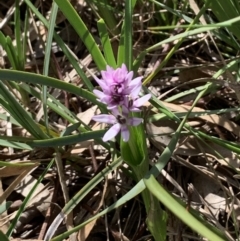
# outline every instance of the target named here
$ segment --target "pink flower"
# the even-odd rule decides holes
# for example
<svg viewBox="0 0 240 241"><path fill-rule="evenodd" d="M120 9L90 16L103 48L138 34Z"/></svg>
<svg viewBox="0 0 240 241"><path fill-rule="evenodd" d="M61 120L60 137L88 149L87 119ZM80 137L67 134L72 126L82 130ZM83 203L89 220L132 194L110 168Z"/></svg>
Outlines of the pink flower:
<svg viewBox="0 0 240 241"><path fill-rule="evenodd" d="M95 77L96 82L98 83L102 90L103 91L96 90L96 88L93 92L98 98L100 102L105 103L108 107L108 109L116 108L117 106L122 105L124 104L124 100L126 97L130 97L132 99L136 99L141 89L141 83L142 77L138 77L132 80L133 76L133 71L128 72L127 68L125 64L122 64L121 68L114 69L108 65L106 71L101 71L102 77L102 79Z"/></svg>
<svg viewBox="0 0 240 241"><path fill-rule="evenodd" d="M94 120L98 122L110 124L114 125L105 133L103 137L103 141L105 142L113 138L114 137L121 131L121 135L123 139L126 143L129 139L129 133L128 126L135 126L139 125L142 121L142 118L132 117L128 117L129 113L127 109L124 106L121 114L117 108L113 109L111 109L112 115L104 114L97 115L92 118Z"/></svg>
<svg viewBox="0 0 240 241"><path fill-rule="evenodd" d="M142 110L138 108L140 107L151 98L151 94L146 94L148 95L145 95L139 98L137 98L133 100L134 99L125 98L124 101L124 106L130 111L136 112L140 112Z"/></svg>
<svg viewBox="0 0 240 241"><path fill-rule="evenodd" d="M94 77L96 81L99 85L101 87L102 91L96 89L92 92L97 96L99 101L107 105L107 107L111 112L111 114L103 114L95 116L92 119L96 121L113 125L105 134L103 137L103 141L107 141L113 138L120 132L124 142L128 142L130 133L129 132L128 126L137 126L142 122L142 118L130 117L128 112L139 112L142 105L151 98L151 95L149 94L139 97L141 89L141 83L142 77L138 77L133 79L133 73L131 70L130 73L124 63L120 68L114 69L108 65L105 71L101 71L102 79L100 79L95 76Z"/></svg>

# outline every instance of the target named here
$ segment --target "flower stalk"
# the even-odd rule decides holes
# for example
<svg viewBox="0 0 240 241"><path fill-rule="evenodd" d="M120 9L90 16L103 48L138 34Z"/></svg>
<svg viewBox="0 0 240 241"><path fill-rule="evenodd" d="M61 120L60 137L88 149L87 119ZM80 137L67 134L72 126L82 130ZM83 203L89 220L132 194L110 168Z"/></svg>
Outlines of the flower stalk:
<svg viewBox="0 0 240 241"><path fill-rule="evenodd" d="M149 94L139 97L142 85L141 81L143 77L138 77L133 79L133 71L128 72L126 65L122 64L121 68L114 69L108 65L106 71L101 71L102 79L100 79L95 76L94 77L96 81L99 85L103 91L96 89L92 92L98 97L99 102L106 104L110 114L103 114L94 116L92 119L98 122L105 123L114 125L105 133L103 137L103 141L108 141L115 137L121 131L121 136L124 142L128 142L130 135L129 128L132 126L137 126L142 123L143 119L141 118L131 116L131 112L140 112L143 104L151 98L151 95Z"/></svg>
<svg viewBox="0 0 240 241"><path fill-rule="evenodd" d="M149 161L147 153L146 138L142 123L143 121L140 115L142 105L151 98L150 94L140 97L140 93L142 86L142 77L133 78L133 72L128 70L124 63L120 68L114 69L109 66L108 65L106 71L101 71L102 79L100 79L95 76L94 77L99 86L101 87L102 91L95 89L94 92L100 102L105 103L110 114L102 114L94 116L92 119L98 122L106 123L112 125L103 136L103 141L108 141L115 137L120 131L121 137L120 147L123 160L132 168L136 181L140 181L146 174L149 168ZM143 199L147 215L146 223L155 240L158 241L164 241L166 236L166 230L165 213L161 208L158 200L146 189L141 194Z"/></svg>

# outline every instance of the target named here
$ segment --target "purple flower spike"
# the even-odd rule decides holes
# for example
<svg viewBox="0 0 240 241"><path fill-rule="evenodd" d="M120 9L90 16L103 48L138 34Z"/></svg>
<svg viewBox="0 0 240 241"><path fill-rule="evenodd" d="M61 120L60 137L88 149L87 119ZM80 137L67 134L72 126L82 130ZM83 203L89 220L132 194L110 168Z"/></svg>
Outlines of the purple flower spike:
<svg viewBox="0 0 240 241"><path fill-rule="evenodd" d="M122 114L117 110L119 109L112 109L112 113L113 115L102 114L94 116L93 117L92 119L98 122L110 124L114 125L107 131L103 137L103 141L105 142L112 139L114 137L121 131L121 135L123 139L126 143L129 139L129 133L128 126L135 126L139 125L142 121L142 118L132 117L129 118L127 109L123 108L123 112Z"/></svg>
<svg viewBox="0 0 240 241"><path fill-rule="evenodd" d="M97 96L99 101L107 105L107 107L111 112L111 114L103 114L95 116L92 119L98 122L110 124L112 125L103 137L103 141L105 142L112 139L120 132L124 142L128 142L130 133L129 132L128 126L137 126L142 122L142 118L129 117L129 112L139 112L142 105L151 98L150 94L145 95L139 98L139 94L142 87L142 82L141 84L142 77L138 77L133 79L133 71L129 71L124 63L120 68L114 69L108 65L105 71L101 71L102 79L100 79L95 76L93 76L100 87L101 87L102 91L96 89L92 92Z"/></svg>
<svg viewBox="0 0 240 241"><path fill-rule="evenodd" d="M96 96L97 96L99 101L107 105L108 109L112 109L124 104L124 100L126 96L130 96L132 99L136 99L141 89L141 83L142 77L138 77L132 80L133 76L133 71L128 72L127 68L125 64L122 64L121 68L114 69L108 65L106 71L101 71L102 76L102 80L96 77L94 77L96 81L99 85L101 87L102 91L96 90L93 91Z"/></svg>

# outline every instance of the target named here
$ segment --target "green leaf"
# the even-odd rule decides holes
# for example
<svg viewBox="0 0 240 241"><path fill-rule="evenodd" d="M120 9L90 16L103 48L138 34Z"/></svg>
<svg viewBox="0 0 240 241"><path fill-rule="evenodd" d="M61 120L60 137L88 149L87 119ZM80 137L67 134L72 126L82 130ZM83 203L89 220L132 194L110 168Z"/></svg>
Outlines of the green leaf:
<svg viewBox="0 0 240 241"><path fill-rule="evenodd" d="M77 130L81 133L90 132L91 130L91 128L79 119L78 118L77 116L68 109L61 103L59 101L49 94L48 95L47 104L50 109L51 109L61 116L66 120L73 124L74 125L66 129L66 133L65 131L61 134L67 135L68 131L70 131L77 126L79 126ZM38 99L41 100L41 96L39 92L35 91L37 90L33 88L26 84L22 83L21 86L26 92L34 96ZM109 149L110 147L109 143L103 142L102 139L97 139L97 142L103 146L104 148ZM1 118L1 114L0 116Z"/></svg>
<svg viewBox="0 0 240 241"><path fill-rule="evenodd" d="M7 35L6 40L7 44L6 49L7 54L10 62L14 70L15 69L19 69L18 62L18 58L16 54L16 50L14 46L13 45L11 38L8 36Z"/></svg>
<svg viewBox="0 0 240 241"><path fill-rule="evenodd" d="M106 106L104 104L100 103L96 100L96 96L92 93L82 88L80 88L71 84L64 82L54 78L44 76L37 74L19 71L11 70L6 70L0 69L0 79L9 81L13 80L19 82L24 82L28 83L45 85L64 90L69 92L80 96L86 99L102 108L106 110Z"/></svg>
<svg viewBox="0 0 240 241"><path fill-rule="evenodd" d="M132 50L132 15L133 9L132 4L132 0L129 0L125 2L125 11L124 28L124 47L125 53L124 58L124 62L129 70L132 70L133 59Z"/></svg>
<svg viewBox="0 0 240 241"><path fill-rule="evenodd" d="M98 28L101 41L103 48L104 55L106 59L108 65L114 68L116 68L117 67L115 59L113 52L113 51L110 40L109 38L107 29L103 19L100 19L97 23Z"/></svg>
<svg viewBox="0 0 240 241"><path fill-rule="evenodd" d="M24 64L25 54L23 51L23 43L21 39L22 39L21 23L20 16L20 7L19 0L15 0L15 8L16 6L14 13L15 32L16 46L16 61L17 69L20 70L24 70Z"/></svg>
<svg viewBox="0 0 240 241"><path fill-rule="evenodd" d="M22 143L18 141L19 142L15 141L12 141L8 140L0 139L0 144L1 146L10 147L17 149L28 150L33 150L33 148L31 146L24 143Z"/></svg>
<svg viewBox="0 0 240 241"><path fill-rule="evenodd" d="M147 215L146 223L148 228L154 237L156 241L158 240L160 241L164 241L166 240L167 228L167 215L166 211L163 210L159 204L159 201L150 193L147 194L150 195L151 198L150 203L151 204L148 210Z"/></svg>
<svg viewBox="0 0 240 241"><path fill-rule="evenodd" d="M9 91L3 83L4 82L0 81L0 101L2 105L11 116L27 130L36 138L46 138L48 137L38 126L36 122L32 119L30 115L20 104L17 100Z"/></svg>
<svg viewBox="0 0 240 241"><path fill-rule="evenodd" d="M204 3L209 3L209 9L210 7L212 11L219 21L224 21L232 19L239 16L240 14L240 6L239 1L231 0L225 1L227 0L217 0L219 1L213 0L203 0L206 2ZM235 23L230 26L227 27L229 31L231 31L239 40L240 36L240 29L239 24Z"/></svg>
<svg viewBox="0 0 240 241"><path fill-rule="evenodd" d="M120 38L118 49L117 58L117 65L119 68L122 64L123 62L124 64L125 57L125 53L124 38L125 40L123 29L124 31L124 22L123 24L121 33Z"/></svg>
<svg viewBox="0 0 240 241"><path fill-rule="evenodd" d="M53 2L50 16L48 33L47 36L47 40L45 50L44 60L43 73L44 76L48 76L50 60L51 53L52 47L52 42L55 24L56 19L58 10L58 7L56 3L54 2ZM47 99L47 86L45 85L43 85L42 90L42 100L43 104L44 116L45 126L47 130L48 135L49 133L48 124L48 120L47 103L46 105Z"/></svg>
<svg viewBox="0 0 240 241"><path fill-rule="evenodd" d="M104 21L110 30L111 33L115 36L119 34L120 32L118 27L117 29L118 21L115 16L115 15L119 13L119 11L115 8L110 6L110 1L106 0L90 0L87 2L93 2L94 4L92 7L94 10L96 6L98 10L98 13ZM91 3L90 6L92 5Z"/></svg>
<svg viewBox="0 0 240 241"><path fill-rule="evenodd" d="M238 15L238 17L222 22L216 24L202 25L203 26L192 30L186 31L183 33L177 34L173 36L163 40L156 44L142 51L137 57L134 61L133 65L133 69L136 70L138 69L143 60L147 53L154 51L160 48L163 44L171 42L175 40L180 40L178 39L189 37L189 36L208 31L214 30L221 27L228 27L232 25L234 23L236 23L240 21L240 17ZM151 77L154 76L155 72L153 72L149 78L153 78ZM147 80L145 80L144 83L144 84L149 81Z"/></svg>
<svg viewBox="0 0 240 241"><path fill-rule="evenodd" d="M130 138L128 142L121 141L121 154L124 161L128 163L131 167L133 171L136 181L140 181L146 174L148 172L149 166L148 152L146 144L146 138L144 130L142 125L135 127L129 127L130 134ZM146 211L148 216L147 220L147 224L148 228L156 241L164 241L166 237L166 219L167 219L165 211L163 211L155 197L152 196L148 190L144 190L141 194L143 199ZM137 113L134 115L139 116Z"/></svg>
<svg viewBox="0 0 240 241"><path fill-rule="evenodd" d="M147 149L145 149L145 145L146 139L143 129L143 125L140 125L136 127L129 127L130 135L129 142L124 142L121 138L121 153L122 157L126 163L128 163L131 167L135 167L141 165L141 164L145 159L146 154L144 153L147 153Z"/></svg>
<svg viewBox="0 0 240 241"><path fill-rule="evenodd" d="M51 224L45 236L45 240L58 241L62 240L67 237L72 233L75 232L85 225L83 224L88 222L89 221L83 222L85 223L79 225L60 235L51 239L51 238L55 232L58 227L58 226L62 221L65 215L69 214L79 203L82 199L88 195L91 190L96 187L96 185L102 181L106 176L106 175L114 170L122 164L122 159L118 158L111 163L89 181L81 190L77 192L73 198L65 205L63 209L60 213ZM104 210L106 214L107 213L109 208L108 208ZM113 206L112 210L115 208Z"/></svg>
<svg viewBox="0 0 240 241"><path fill-rule="evenodd" d="M9 59L9 61L14 68L15 68L15 65L14 60L11 53L9 48L8 47L7 39L6 38L4 34L0 31L0 44L1 44L3 49L6 51L8 59Z"/></svg>
<svg viewBox="0 0 240 241"><path fill-rule="evenodd" d="M6 235L0 230L0 240L3 241L10 241Z"/></svg>
<svg viewBox="0 0 240 241"><path fill-rule="evenodd" d="M37 140L27 141L27 144L33 147L56 147L60 146L71 145L85 141L92 139L100 139L103 135L105 132L105 130L99 130L97 131L86 132L84 133L74 135L66 136L56 138L52 138L45 140Z"/></svg>
<svg viewBox="0 0 240 241"><path fill-rule="evenodd" d="M61 136L66 136L70 134L74 131L78 129L80 125L80 122L76 123L75 123L67 127L61 134Z"/></svg>

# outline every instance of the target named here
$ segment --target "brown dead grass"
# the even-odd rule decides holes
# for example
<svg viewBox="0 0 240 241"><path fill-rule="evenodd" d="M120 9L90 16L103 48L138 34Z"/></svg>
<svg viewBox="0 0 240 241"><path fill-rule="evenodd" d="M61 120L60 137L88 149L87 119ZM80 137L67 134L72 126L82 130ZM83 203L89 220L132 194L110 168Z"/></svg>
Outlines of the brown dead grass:
<svg viewBox="0 0 240 241"><path fill-rule="evenodd" d="M211 223L236 237L234 231L239 229L239 182L234 176L234 168L239 171L239 161L237 155L216 145L207 142L203 143L186 135L182 135L173 157L158 179L170 192L181 198L189 205L198 210ZM42 241L48 227L64 205L67 199L69 199L95 175L103 169L111 159L110 155L103 149L91 142L65 147L65 154L60 156L63 166L62 176L66 185L65 193L69 197L64 197L56 167L52 168L39 187L35 197L24 212L15 229L14 240ZM203 35L185 41L173 57L154 79L149 86L152 92L164 101L175 94L203 85L223 64L220 57L208 35ZM0 158L6 162L19 161L34 161L37 165L25 170L6 168L0 170L2 187L0 191L5 200L13 202L7 213L1 216L2 231L6 232L10 221L47 163L54 157L52 148L37 149L32 152L21 152L8 148L0 148ZM76 240L132 240L152 240L145 226L146 215L140 196L116 210L88 225L75 236ZM127 192L134 184L133 180L127 176L119 169L110 175L92 191L74 210L70 220L59 227L58 233L65 231L68 225L77 225L90 217L99 210L110 205ZM236 112L222 115L213 115L188 119L189 124L211 135L237 142L240 134L239 123ZM158 42L162 37L149 30L148 26L158 25L157 12L153 5L145 3L136 7L134 18L134 53L138 54L142 50ZM44 52L43 48L46 38L46 30L35 17L31 16L30 40L25 71L42 73ZM215 93L204 96L193 111L201 111L239 106L234 90L224 85L224 80L220 80ZM96 72L94 63L76 34L63 15L59 13L57 23L59 34L85 66ZM148 135L167 133L161 137L151 137L149 147L152 164L156 160L170 140L170 134L176 130L177 124L168 120L164 120L148 125ZM84 88L80 78L57 46L53 45L51 62L50 75ZM51 93L88 124L96 110L91 109L91 104L80 98L58 90L48 89ZM168 240L192 240L198 237L181 222L169 213L168 230ZM174 43L164 45L161 49L148 55L141 67L139 74L146 76L159 64L173 47ZM85 1L71 1L93 34L97 39L96 17ZM9 12L14 5L14 0L0 2L0 19L7 22L1 28L2 32L14 39L13 25L11 23L13 16ZM170 103L164 102L168 108L175 112L180 112L188 110L198 93L193 93ZM52 126L59 132L69 124L54 112L49 112L49 119ZM36 5L44 15L48 17L52 2L45 1L36 1ZM42 115L40 103L32 98L29 107L36 115L40 119ZM10 68L5 52L1 51L0 68ZM12 126L12 132L21 135L27 135L23 130ZM1 121L1 135L6 134L8 124ZM180 33L181 29L170 31L171 36ZM114 2L120 10L122 4ZM222 155L221 159L213 150L217 151ZM236 220L231 219L234 212L236 216ZM118 42L119 38L115 36L113 41ZM23 12L26 7L22 4Z"/></svg>

